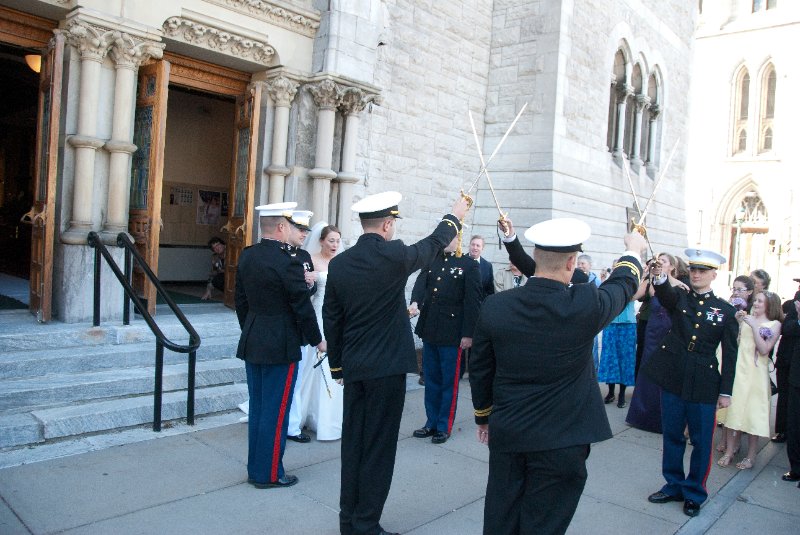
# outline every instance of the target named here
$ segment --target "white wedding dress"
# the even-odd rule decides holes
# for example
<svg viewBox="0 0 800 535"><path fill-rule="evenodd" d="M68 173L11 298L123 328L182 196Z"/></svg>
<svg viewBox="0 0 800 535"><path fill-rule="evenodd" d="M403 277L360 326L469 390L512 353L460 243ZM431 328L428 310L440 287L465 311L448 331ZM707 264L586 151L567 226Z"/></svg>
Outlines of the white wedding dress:
<svg viewBox="0 0 800 535"><path fill-rule="evenodd" d="M336 383L331 377L328 359L326 357L318 367L314 367L318 360L316 346L305 346L303 350L305 363L302 380L299 381L301 390L301 410L302 420L301 425L316 432L317 440L337 440L341 438L342 428L343 402L343 387ZM324 299L327 271L318 273L316 293L312 297L312 301L320 331L322 331L322 307Z"/></svg>

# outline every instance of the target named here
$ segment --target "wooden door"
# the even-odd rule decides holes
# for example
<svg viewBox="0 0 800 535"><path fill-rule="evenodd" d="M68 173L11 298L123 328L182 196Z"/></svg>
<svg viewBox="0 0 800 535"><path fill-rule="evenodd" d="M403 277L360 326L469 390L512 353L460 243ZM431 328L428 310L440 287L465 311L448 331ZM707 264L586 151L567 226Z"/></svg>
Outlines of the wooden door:
<svg viewBox="0 0 800 535"><path fill-rule="evenodd" d="M137 249L154 273L158 273L158 249L161 224L161 203L169 74L170 66L169 62L160 60L139 68L133 143L138 147L132 158L129 227L129 232L134 239ZM135 290L147 301L147 307L150 314L155 314L156 290L140 269L134 269L133 284Z"/></svg>
<svg viewBox="0 0 800 535"><path fill-rule="evenodd" d="M58 163L58 149L60 105L63 65L64 39L62 33L57 33L49 42L47 50L43 51L40 78L38 104L36 152L34 179L34 205L22 220L32 224L30 284L30 310L41 323L51 320L53 257L53 249L55 226L55 194Z"/></svg>
<svg viewBox="0 0 800 535"><path fill-rule="evenodd" d="M237 98L235 121L233 167L231 177L229 200L229 219L222 231L227 232L225 284L224 302L226 306L234 308L235 277L239 256L243 248L252 243L253 229L253 208L257 145L259 127L261 84L256 83L249 86L246 94Z"/></svg>

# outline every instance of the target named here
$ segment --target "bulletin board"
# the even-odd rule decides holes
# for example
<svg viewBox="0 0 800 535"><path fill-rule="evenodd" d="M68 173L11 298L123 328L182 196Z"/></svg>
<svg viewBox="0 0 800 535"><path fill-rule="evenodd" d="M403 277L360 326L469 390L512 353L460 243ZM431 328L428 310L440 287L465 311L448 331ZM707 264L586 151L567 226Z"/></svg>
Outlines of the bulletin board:
<svg viewBox="0 0 800 535"><path fill-rule="evenodd" d="M164 181L163 188L161 214L163 225L160 235L160 245L206 246L209 239L215 236L226 238L219 230L228 222L228 191L210 186Z"/></svg>

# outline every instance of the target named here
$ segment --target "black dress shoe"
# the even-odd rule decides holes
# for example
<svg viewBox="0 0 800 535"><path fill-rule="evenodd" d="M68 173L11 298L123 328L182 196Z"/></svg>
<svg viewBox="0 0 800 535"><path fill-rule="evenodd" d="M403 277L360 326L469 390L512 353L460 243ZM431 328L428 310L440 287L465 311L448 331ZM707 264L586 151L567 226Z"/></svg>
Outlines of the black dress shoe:
<svg viewBox="0 0 800 535"><path fill-rule="evenodd" d="M787 439L785 433L776 433L771 439L772 442L778 443L782 443L786 442Z"/></svg>
<svg viewBox="0 0 800 535"><path fill-rule="evenodd" d="M604 399L604 403L606 404L609 404L615 401L615 396L613 393L608 393Z"/></svg>
<svg viewBox="0 0 800 535"><path fill-rule="evenodd" d="M307 443L311 440L310 436L305 434L301 432L300 434L296 435L287 435L287 439L295 442L302 443Z"/></svg>
<svg viewBox="0 0 800 535"><path fill-rule="evenodd" d="M265 489L283 487L289 487L294 485L299 482L297 476L286 474L284 477L272 482L264 483L260 483L248 478L248 483L252 484L255 488L260 489Z"/></svg>
<svg viewBox="0 0 800 535"><path fill-rule="evenodd" d="M700 504L692 500L688 499L684 501L683 511L687 516L694 517L698 515L700 511Z"/></svg>
<svg viewBox="0 0 800 535"><path fill-rule="evenodd" d="M380 535L400 535L399 533L395 532L388 532L384 530L382 530L377 534Z"/></svg>
<svg viewBox="0 0 800 535"><path fill-rule="evenodd" d="M648 501L652 503L659 504L667 503L671 501L682 501L684 497L680 496L673 496L660 491L652 494L648 497Z"/></svg>
<svg viewBox="0 0 800 535"><path fill-rule="evenodd" d="M432 438L432 440L431 440L433 444L442 444L446 442L449 438L451 434L444 432L437 432Z"/></svg>
<svg viewBox="0 0 800 535"><path fill-rule="evenodd" d="M427 438L433 436L436 432L436 430L427 427L423 427L418 429L413 432L413 436L416 438Z"/></svg>
<svg viewBox="0 0 800 535"><path fill-rule="evenodd" d="M625 408L627 404L624 398L620 398L617 404L617 407L620 408Z"/></svg>
<svg viewBox="0 0 800 535"><path fill-rule="evenodd" d="M796 482L800 481L800 474L798 474L794 473L790 471L782 475L781 479L784 481L792 482Z"/></svg>

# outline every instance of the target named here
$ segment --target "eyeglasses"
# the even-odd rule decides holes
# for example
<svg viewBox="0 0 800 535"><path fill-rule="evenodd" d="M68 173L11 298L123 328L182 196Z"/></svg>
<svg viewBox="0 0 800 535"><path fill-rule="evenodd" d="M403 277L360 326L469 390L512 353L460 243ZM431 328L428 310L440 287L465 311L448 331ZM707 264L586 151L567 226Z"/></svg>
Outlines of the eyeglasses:
<svg viewBox="0 0 800 535"><path fill-rule="evenodd" d="M732 293L744 293L749 291L751 291L746 288L743 288L736 287L732 288Z"/></svg>

